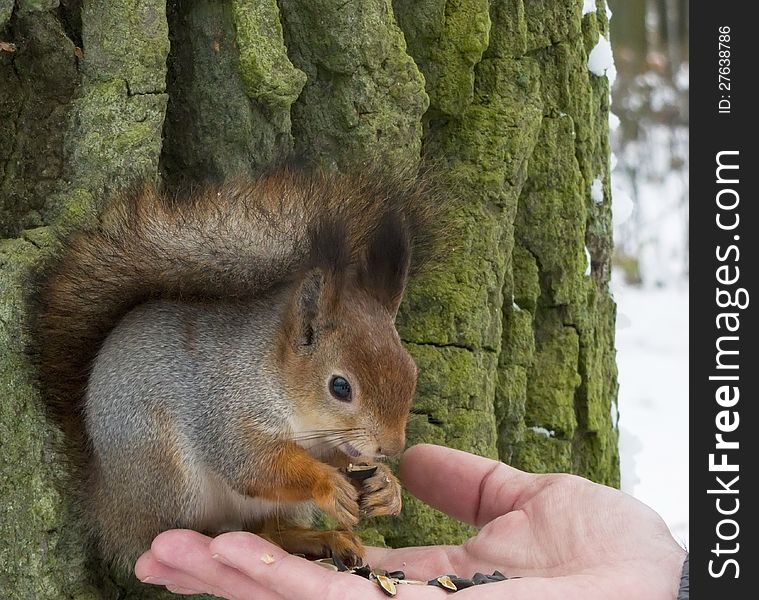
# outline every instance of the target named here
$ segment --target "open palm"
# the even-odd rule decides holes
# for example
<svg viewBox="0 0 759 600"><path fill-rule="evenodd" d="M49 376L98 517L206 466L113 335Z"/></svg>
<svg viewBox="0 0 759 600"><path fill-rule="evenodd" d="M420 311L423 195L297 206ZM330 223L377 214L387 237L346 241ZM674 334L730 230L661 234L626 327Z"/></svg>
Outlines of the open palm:
<svg viewBox="0 0 759 600"><path fill-rule="evenodd" d="M685 551L676 544L663 521L649 507L618 491L568 474L531 475L498 462L438 446L419 445L406 452L401 463L401 479L412 494L452 516L481 528L477 535L460 546L437 546L397 549L368 548L366 560L372 567L405 571L408 578L427 579L450 572L467 578L475 572L490 572L496 569L515 579L461 590L456 598L534 600L675 599ZM136 566L136 575L145 582L163 585L179 593L207 592L231 599L291 600L385 597L376 585L351 574L329 572L303 559L291 556L251 533L230 533L211 539L194 532L177 530L161 534ZM398 598L443 598L447 593L435 587L399 586Z"/></svg>

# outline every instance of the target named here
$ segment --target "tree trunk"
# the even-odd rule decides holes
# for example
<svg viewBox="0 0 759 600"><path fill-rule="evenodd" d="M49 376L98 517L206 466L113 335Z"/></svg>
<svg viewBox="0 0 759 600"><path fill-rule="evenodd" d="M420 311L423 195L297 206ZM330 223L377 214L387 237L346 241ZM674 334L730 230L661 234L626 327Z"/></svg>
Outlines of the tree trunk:
<svg viewBox="0 0 759 600"><path fill-rule="evenodd" d="M0 236L0 463L0 589L4 598L148 598L162 594L102 570L91 555L62 485L60 461L53 449L57 434L43 418L23 348L22 298L26 272L47 250L51 226L82 221L89 206L137 177L162 178L168 183L250 173L293 151L336 169L360 168L367 160L408 163L426 155L443 164L459 185L453 251L442 266L412 286L399 316L399 332L419 364L419 394L409 426L409 442L428 441L477 452L532 471L570 471L617 486L616 375L613 346L615 307L608 290L612 241L608 165L608 81L588 73L587 58L600 33L609 36L605 10L582 17L580 0L369 0L347 3L343 0L197 0L190 2L155 0L21 0L0 0ZM376 520L363 528L367 540L391 545L459 542L470 531L407 497L402 517ZM603 181L604 201L593 202L589 189L594 178Z"/></svg>

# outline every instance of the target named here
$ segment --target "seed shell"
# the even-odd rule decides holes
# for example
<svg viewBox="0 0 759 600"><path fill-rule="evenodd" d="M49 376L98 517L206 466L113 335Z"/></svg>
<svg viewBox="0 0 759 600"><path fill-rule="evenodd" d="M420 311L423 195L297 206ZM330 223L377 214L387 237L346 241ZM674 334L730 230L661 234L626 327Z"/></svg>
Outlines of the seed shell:
<svg viewBox="0 0 759 600"><path fill-rule="evenodd" d="M377 465L360 464L358 465L349 464L346 469L346 473L349 478L356 481L362 481L374 475L378 469Z"/></svg>
<svg viewBox="0 0 759 600"><path fill-rule="evenodd" d="M455 577L450 577L451 581L455 586L457 590L462 590L473 586L476 584L470 579Z"/></svg>
<svg viewBox="0 0 759 600"><path fill-rule="evenodd" d="M440 587L453 592L457 591L457 588L448 575L444 575L432 580Z"/></svg>
<svg viewBox="0 0 759 600"><path fill-rule="evenodd" d="M392 579L391 579L385 575L377 575L376 579L379 586L388 596L395 596L397 592L396 586Z"/></svg>
<svg viewBox="0 0 759 600"><path fill-rule="evenodd" d="M313 561L318 565L329 570L337 572L339 570L337 566L333 563L331 558L323 558L325 559L320 559Z"/></svg>
<svg viewBox="0 0 759 600"><path fill-rule="evenodd" d="M367 579L369 579L371 574L371 568L367 565L362 565L364 566L357 567L352 570L352 573Z"/></svg>

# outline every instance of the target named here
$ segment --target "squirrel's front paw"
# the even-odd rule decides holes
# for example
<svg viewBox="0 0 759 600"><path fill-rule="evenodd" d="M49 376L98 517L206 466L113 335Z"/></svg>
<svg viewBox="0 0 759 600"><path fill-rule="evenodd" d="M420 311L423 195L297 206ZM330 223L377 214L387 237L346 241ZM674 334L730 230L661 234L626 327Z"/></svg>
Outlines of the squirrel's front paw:
<svg viewBox="0 0 759 600"><path fill-rule="evenodd" d="M359 493L352 483L348 480L336 469L331 469L330 475L326 479L320 489L315 491L314 498L318 506L328 514L336 519L341 526L350 529L359 522Z"/></svg>
<svg viewBox="0 0 759 600"><path fill-rule="evenodd" d="M400 513L402 505L401 492L401 484L386 464L378 464L376 473L363 481L360 490L360 507L362 515L371 517L389 515L396 515Z"/></svg>

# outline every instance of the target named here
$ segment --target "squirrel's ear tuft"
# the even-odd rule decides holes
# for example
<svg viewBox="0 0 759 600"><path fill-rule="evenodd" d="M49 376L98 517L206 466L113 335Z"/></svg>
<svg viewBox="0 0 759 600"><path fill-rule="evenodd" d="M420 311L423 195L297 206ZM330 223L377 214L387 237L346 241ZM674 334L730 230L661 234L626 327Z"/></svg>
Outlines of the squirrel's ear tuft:
<svg viewBox="0 0 759 600"><path fill-rule="evenodd" d="M382 304L394 318L397 313L409 276L412 248L410 231L403 217L395 212L388 212L382 217L367 246L365 259L359 274L359 283L368 293Z"/></svg>
<svg viewBox="0 0 759 600"><path fill-rule="evenodd" d="M325 215L310 228L309 235L310 248L309 267L314 268L320 268L337 288L341 286L351 259L350 255L348 227L343 219L334 215Z"/></svg>

